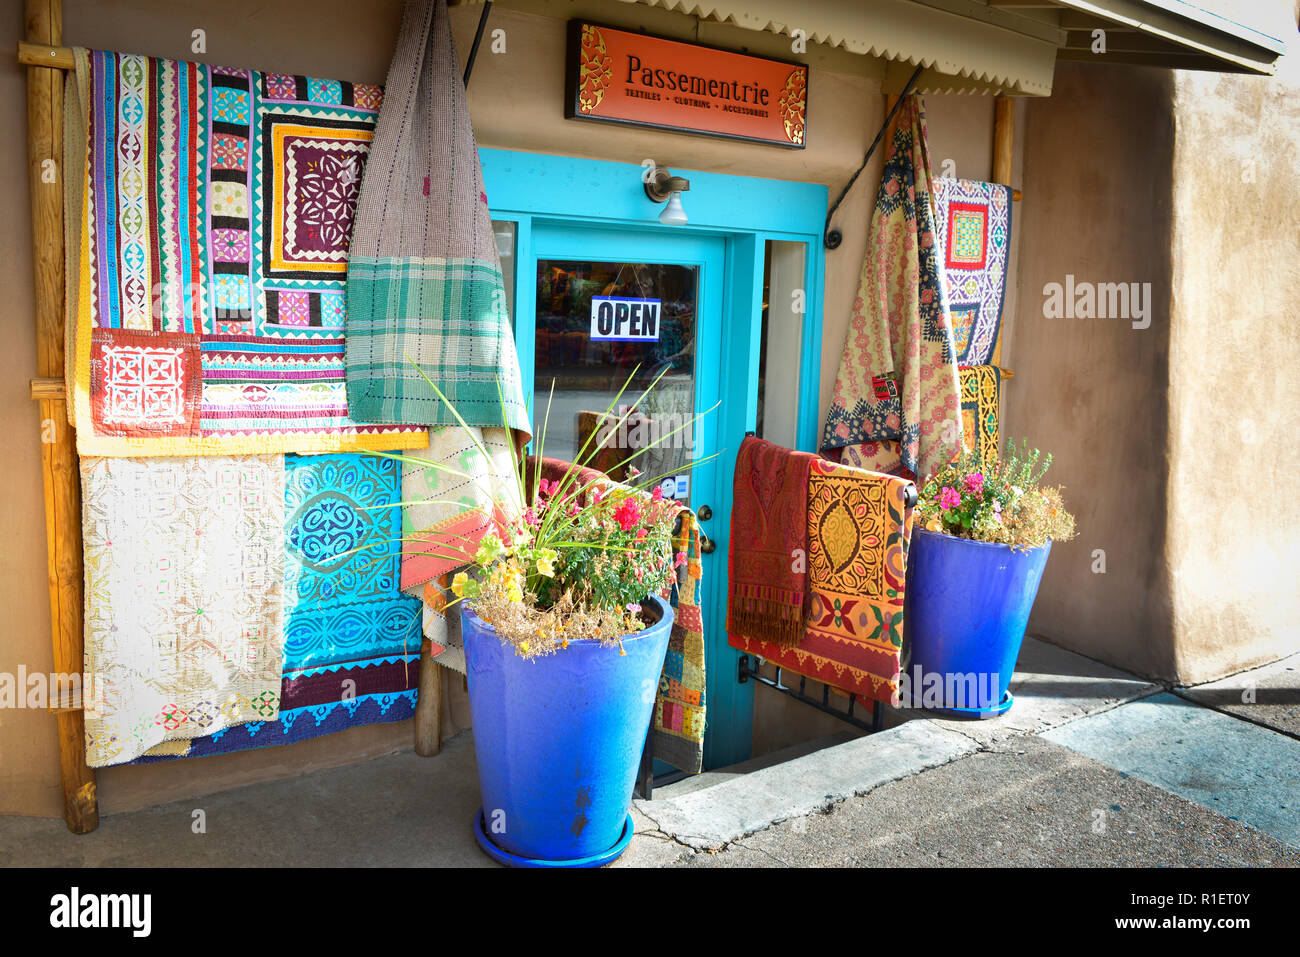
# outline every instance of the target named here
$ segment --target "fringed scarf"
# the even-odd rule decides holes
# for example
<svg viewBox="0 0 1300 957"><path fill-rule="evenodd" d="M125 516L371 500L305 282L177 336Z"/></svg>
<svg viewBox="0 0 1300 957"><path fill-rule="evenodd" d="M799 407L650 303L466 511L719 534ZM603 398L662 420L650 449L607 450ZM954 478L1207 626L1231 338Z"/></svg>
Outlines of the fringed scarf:
<svg viewBox="0 0 1300 957"><path fill-rule="evenodd" d="M792 451L751 436L740 445L735 472L729 557L727 632L787 647L797 644L803 636L808 610L807 575L807 515L809 478L815 455Z"/></svg>

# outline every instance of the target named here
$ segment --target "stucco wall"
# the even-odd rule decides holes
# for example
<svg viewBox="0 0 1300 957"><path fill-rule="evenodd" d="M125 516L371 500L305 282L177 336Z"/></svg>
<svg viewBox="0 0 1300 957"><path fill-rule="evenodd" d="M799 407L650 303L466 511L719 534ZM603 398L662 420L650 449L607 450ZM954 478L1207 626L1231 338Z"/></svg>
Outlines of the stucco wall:
<svg viewBox="0 0 1300 957"><path fill-rule="evenodd" d="M1069 648L1147 675L1171 677L1174 669L1168 584L1165 572L1165 490L1168 479L1169 245L1172 212L1168 193L1175 131L1169 109L1170 72L1137 67L1058 64L1052 98L1027 103L1021 231L1032 239L1021 246L1016 332L1003 357L1017 373L1004 392L1003 439L1024 437L1056 456L1048 478L1064 485L1067 504L1078 518L1079 538L1054 545L1030 623L1030 631ZM1153 301L1149 328L1140 329L1125 318L1048 318L1044 315L1045 285L1066 282L1069 274L1078 282L1150 282Z"/></svg>
<svg viewBox="0 0 1300 957"><path fill-rule="evenodd" d="M1294 304L1300 269L1300 57L1283 59L1277 78L1267 79L1180 72L1173 77L1173 107L1177 122L1172 171L1173 235L1170 415L1169 434L1171 472L1167 504L1177 675L1187 683L1202 681L1300 650L1300 528L1291 493L1300 464L1294 415L1300 407L1300 338Z"/></svg>

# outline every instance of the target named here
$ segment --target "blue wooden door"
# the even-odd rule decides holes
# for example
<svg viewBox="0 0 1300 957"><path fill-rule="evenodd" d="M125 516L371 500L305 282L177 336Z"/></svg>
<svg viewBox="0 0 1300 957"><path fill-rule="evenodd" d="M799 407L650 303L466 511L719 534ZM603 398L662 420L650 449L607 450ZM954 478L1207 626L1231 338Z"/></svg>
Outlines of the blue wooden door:
<svg viewBox="0 0 1300 957"><path fill-rule="evenodd" d="M705 558L703 610L707 665L705 767L721 767L747 759L751 752L755 684L737 682L737 651L726 644L726 561L732 479L737 449L746 431L757 427L765 297L765 244L794 244L803 250L801 347L773 358L797 371L798 389L781 399L797 413L796 446L807 451L817 447L823 253L821 238L828 198L825 186L685 170L693 185L684 198L690 219L687 226L662 226L657 220L661 207L647 200L642 187L643 165L482 148L480 155L504 268L526 394L549 391L550 380L590 358L576 335L581 322L563 298L598 282L636 297L670 299L680 320L688 282L693 288L693 350L688 384L679 321L673 342L653 354L655 371L674 364L665 378L675 396L692 395L696 412L721 404L694 429L692 455L698 461L717 451L720 457L690 473L689 502L693 508L709 505L713 515L701 525L718 547ZM587 389L572 389L562 414L599 397L602 384L589 381Z"/></svg>
<svg viewBox="0 0 1300 957"><path fill-rule="evenodd" d="M722 237L687 232L532 222L530 260L519 263L517 276L516 337L530 340L532 359L525 371L525 389L533 394L534 436L546 428L545 455L574 460L589 432L580 427L580 417L606 410L635 368L633 384L615 404L615 414L634 404L654 425L659 444L632 463L648 477L658 478L667 494L714 515L727 512L730 481L721 481L718 461L723 349L726 242ZM653 302L657 320L653 338L631 341L593 339L590 319L593 298ZM718 564L726 564L725 547L702 556L706 647L706 708L731 669L714 666L709 648L715 637L725 642L717 615ZM733 733L724 723L709 722L706 735ZM712 535L712 518L700 521L704 535ZM640 403L635 401L657 377L658 382Z"/></svg>

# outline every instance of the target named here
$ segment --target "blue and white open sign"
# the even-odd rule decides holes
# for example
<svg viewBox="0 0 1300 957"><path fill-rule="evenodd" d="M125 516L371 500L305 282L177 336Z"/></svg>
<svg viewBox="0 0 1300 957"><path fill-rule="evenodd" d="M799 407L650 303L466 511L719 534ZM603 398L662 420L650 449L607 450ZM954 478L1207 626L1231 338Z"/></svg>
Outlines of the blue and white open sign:
<svg viewBox="0 0 1300 957"><path fill-rule="evenodd" d="M594 297L591 301L591 339L609 341L658 341L661 301L657 299L606 297Z"/></svg>

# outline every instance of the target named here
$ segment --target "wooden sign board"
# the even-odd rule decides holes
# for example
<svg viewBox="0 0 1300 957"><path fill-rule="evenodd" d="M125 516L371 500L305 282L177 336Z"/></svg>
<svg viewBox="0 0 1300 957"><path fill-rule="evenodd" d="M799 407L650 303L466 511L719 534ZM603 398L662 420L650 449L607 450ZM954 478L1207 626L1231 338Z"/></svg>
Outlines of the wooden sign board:
<svg viewBox="0 0 1300 957"><path fill-rule="evenodd" d="M765 143L790 148L804 148L807 107L808 67L802 64L759 57L609 27L573 19L569 22L566 117L635 125Z"/></svg>

